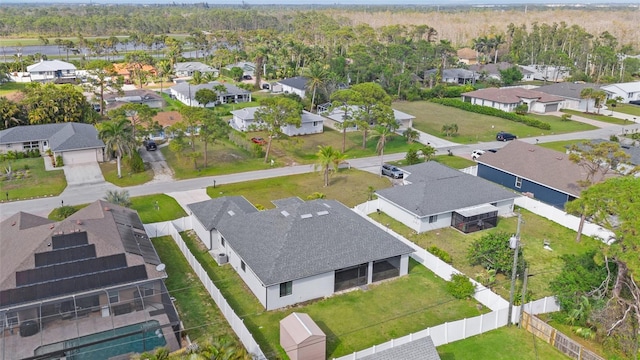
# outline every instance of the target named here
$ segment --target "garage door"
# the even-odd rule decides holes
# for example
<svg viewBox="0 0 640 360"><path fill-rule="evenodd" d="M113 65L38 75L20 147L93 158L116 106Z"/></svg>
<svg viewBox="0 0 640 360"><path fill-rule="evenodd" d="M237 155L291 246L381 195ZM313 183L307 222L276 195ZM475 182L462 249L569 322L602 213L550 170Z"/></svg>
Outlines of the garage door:
<svg viewBox="0 0 640 360"><path fill-rule="evenodd" d="M96 162L96 149L90 149L88 150L69 151L63 153L63 161L65 165L69 165L86 163L91 162Z"/></svg>
<svg viewBox="0 0 640 360"><path fill-rule="evenodd" d="M558 111L558 104L548 104L547 106L546 104L545 112L553 112Z"/></svg>

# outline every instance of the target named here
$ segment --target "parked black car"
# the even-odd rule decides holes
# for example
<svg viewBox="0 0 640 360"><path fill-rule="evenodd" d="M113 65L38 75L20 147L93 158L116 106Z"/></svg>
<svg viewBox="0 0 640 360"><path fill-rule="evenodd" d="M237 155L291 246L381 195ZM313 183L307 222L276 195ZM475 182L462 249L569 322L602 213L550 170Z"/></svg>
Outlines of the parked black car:
<svg viewBox="0 0 640 360"><path fill-rule="evenodd" d="M144 140L143 143L147 151L153 151L157 150L157 144L152 140Z"/></svg>
<svg viewBox="0 0 640 360"><path fill-rule="evenodd" d="M403 178L403 173L401 170L394 166L389 164L384 164L381 171L383 175L391 177L396 179L400 179Z"/></svg>
<svg viewBox="0 0 640 360"><path fill-rule="evenodd" d="M513 134L501 131L496 136L496 140L499 141L507 141L517 139L517 136Z"/></svg>
<svg viewBox="0 0 640 360"><path fill-rule="evenodd" d="M636 105L640 105L640 100L633 100L629 101L629 104Z"/></svg>

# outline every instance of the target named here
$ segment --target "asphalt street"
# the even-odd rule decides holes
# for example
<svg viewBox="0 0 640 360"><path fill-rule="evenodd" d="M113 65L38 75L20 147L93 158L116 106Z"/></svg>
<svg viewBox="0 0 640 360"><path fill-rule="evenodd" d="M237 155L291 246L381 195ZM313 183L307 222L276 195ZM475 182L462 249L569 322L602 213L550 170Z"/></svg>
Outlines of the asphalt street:
<svg viewBox="0 0 640 360"><path fill-rule="evenodd" d="M221 185L246 181L313 172L313 165L298 165L271 169L174 181L169 177L160 178L145 184L126 188L132 197L159 193L178 192L205 188L213 185L215 179L216 185ZM103 182L102 183L82 184L68 186L59 196L12 202L0 204L0 221L5 219L20 211L46 216L53 208L63 205L74 205L92 202L103 197L107 190L120 189L111 183ZM534 136L519 139L532 144L566 140L608 138L612 135L619 135L624 132L636 132L640 130L640 124L635 123L623 126L606 123L598 123L602 128L589 131L554 135ZM449 150L454 154L470 158L471 152L475 149L499 149L506 143L496 141L469 145L463 145L452 143L426 134L419 140L429 143L437 148L438 154L446 154ZM378 174L381 158L377 156L348 160L352 167ZM385 154L383 161L396 161L404 158L405 153ZM155 162L161 162L157 150L150 161Z"/></svg>

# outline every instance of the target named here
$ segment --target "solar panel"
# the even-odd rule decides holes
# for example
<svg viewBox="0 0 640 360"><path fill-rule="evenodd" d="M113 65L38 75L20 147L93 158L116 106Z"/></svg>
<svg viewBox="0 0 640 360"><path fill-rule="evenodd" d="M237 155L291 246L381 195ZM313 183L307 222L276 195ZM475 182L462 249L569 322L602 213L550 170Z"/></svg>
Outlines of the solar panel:
<svg viewBox="0 0 640 360"><path fill-rule="evenodd" d="M116 254L98 258L87 259L60 264L21 271L16 272L16 287L32 285L61 279L81 276L87 274L127 267L125 254Z"/></svg>
<svg viewBox="0 0 640 360"><path fill-rule="evenodd" d="M87 232L75 232L66 234L56 235L52 235L52 245L54 250L62 249L67 248L79 246L88 244Z"/></svg>
<svg viewBox="0 0 640 360"><path fill-rule="evenodd" d="M118 230L126 252L142 256L145 262L156 265L160 264L160 260L150 240L144 231L136 230L126 225L121 224L117 224Z"/></svg>
<svg viewBox="0 0 640 360"><path fill-rule="evenodd" d="M59 296L106 287L119 284L123 284L148 279L144 264L132 267L110 270L103 272L85 275L80 277L64 279L0 291L0 306L5 306L12 305Z"/></svg>
<svg viewBox="0 0 640 360"><path fill-rule="evenodd" d="M47 266L62 263L75 261L83 259L94 258L96 257L96 252L94 243L87 245L63 249L44 252L35 254L35 266L38 267Z"/></svg>

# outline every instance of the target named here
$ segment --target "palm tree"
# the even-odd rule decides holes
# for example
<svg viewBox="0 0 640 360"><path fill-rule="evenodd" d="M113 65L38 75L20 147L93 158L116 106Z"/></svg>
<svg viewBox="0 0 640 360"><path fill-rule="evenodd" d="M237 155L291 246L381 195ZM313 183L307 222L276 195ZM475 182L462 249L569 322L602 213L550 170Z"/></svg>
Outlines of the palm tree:
<svg viewBox="0 0 640 360"><path fill-rule="evenodd" d="M384 148L388 139L393 135L395 131L398 127L398 124L395 119L393 112L389 106L388 112L386 110L379 119L378 125L374 126L374 134L371 136L378 139L376 150L380 156L381 160L380 176L382 176L382 166L384 162Z"/></svg>
<svg viewBox="0 0 640 360"><path fill-rule="evenodd" d="M318 146L319 150L316 154L318 158L317 162L314 166L314 168L323 168L324 185L325 187L329 186L329 182L330 166L335 172L338 168L338 165L345 160L347 156L339 151L335 150L330 146Z"/></svg>
<svg viewBox="0 0 640 360"><path fill-rule="evenodd" d="M125 207L129 207L131 205L130 196L128 190L124 190L120 191L116 190L108 190L104 198L103 199L108 202L117 205Z"/></svg>
<svg viewBox="0 0 640 360"><path fill-rule="evenodd" d="M308 79L306 86L307 86L308 90L312 92L312 97L310 111L313 112L315 103L316 95L318 88L324 85L325 81L327 80L328 74L327 70L320 63L315 63L310 66L306 72Z"/></svg>
<svg viewBox="0 0 640 360"><path fill-rule="evenodd" d="M417 140L420 136L419 132L413 129L413 128L409 128L403 132L403 136L407 139L407 143L411 144Z"/></svg>
<svg viewBox="0 0 640 360"><path fill-rule="evenodd" d="M581 90L580 94L580 98L585 99L587 99L586 107L586 111L584 112L588 113L589 111L589 103L590 101L593 97L595 90L592 88L585 88Z"/></svg>
<svg viewBox="0 0 640 360"><path fill-rule="evenodd" d="M495 35L492 40L492 44L494 49L494 64L497 63L498 55L498 49L500 46L501 45L505 43L505 41L503 35L499 34L497 35Z"/></svg>
<svg viewBox="0 0 640 360"><path fill-rule="evenodd" d="M163 82L164 78L169 76L172 73L173 69L172 65L171 65L170 61L166 60L162 60L158 62L157 67L157 73L160 81L161 89L161 95L163 92Z"/></svg>
<svg viewBox="0 0 640 360"><path fill-rule="evenodd" d="M123 155L129 155L133 152L136 145L132 130L132 126L130 120L126 118L121 118L119 119L105 122L101 124L98 136L105 144L105 148L109 150L109 156L112 151L116 153L118 178L122 178L121 171L121 159Z"/></svg>

